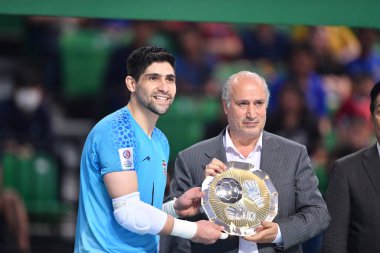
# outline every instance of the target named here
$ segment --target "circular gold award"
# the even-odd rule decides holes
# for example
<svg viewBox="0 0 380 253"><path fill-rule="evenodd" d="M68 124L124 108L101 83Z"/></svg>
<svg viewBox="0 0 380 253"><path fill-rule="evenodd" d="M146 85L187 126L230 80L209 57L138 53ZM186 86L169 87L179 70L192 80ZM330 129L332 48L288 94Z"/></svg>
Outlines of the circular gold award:
<svg viewBox="0 0 380 253"><path fill-rule="evenodd" d="M224 226L226 232L231 235L248 236L255 234L255 228L261 225L261 221L272 221L277 214L278 206L278 194L268 175L260 170L254 170L252 165L248 163L236 162L226 162L228 169L222 173L214 177L208 175L202 184L202 191L206 193L202 200L202 206L209 219L217 224Z"/></svg>

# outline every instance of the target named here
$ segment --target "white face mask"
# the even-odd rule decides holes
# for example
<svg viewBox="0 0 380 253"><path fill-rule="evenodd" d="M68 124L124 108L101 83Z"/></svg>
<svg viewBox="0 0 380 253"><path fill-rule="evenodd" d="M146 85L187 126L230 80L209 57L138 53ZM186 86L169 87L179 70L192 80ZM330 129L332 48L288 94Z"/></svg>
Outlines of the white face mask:
<svg viewBox="0 0 380 253"><path fill-rule="evenodd" d="M15 97L15 102L18 107L22 110L29 113L33 112L37 109L40 104L42 99L42 95L40 91L38 89L34 88L21 88L16 92Z"/></svg>

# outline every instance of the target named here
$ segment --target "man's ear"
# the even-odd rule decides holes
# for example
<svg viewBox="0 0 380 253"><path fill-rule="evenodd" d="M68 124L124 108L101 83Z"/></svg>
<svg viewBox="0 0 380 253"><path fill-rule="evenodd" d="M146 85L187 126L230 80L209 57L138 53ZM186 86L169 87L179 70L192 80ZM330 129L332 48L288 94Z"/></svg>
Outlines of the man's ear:
<svg viewBox="0 0 380 253"><path fill-rule="evenodd" d="M224 101L222 102L224 111L227 116L227 109L228 107L227 102Z"/></svg>
<svg viewBox="0 0 380 253"><path fill-rule="evenodd" d="M127 76L125 79L125 83L128 89L131 93L135 91L136 87L136 83L134 78L130 76Z"/></svg>

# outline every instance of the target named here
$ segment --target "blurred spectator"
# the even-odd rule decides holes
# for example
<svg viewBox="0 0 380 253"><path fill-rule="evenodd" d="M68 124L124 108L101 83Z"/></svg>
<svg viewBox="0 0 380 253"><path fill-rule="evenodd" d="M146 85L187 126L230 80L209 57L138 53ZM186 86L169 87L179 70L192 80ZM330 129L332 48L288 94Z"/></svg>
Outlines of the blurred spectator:
<svg viewBox="0 0 380 253"><path fill-rule="evenodd" d="M23 202L15 191L8 189L3 189L2 178L2 169L0 164L0 252L5 253L26 253L30 252L29 224L28 219L27 213Z"/></svg>
<svg viewBox="0 0 380 253"><path fill-rule="evenodd" d="M216 58L206 50L206 42L197 26L189 26L180 33L178 37L178 46L179 50L176 56L176 73L177 87L179 92L198 94L200 93L208 93L214 95L218 93L218 86L213 82L212 77L216 62Z"/></svg>
<svg viewBox="0 0 380 253"><path fill-rule="evenodd" d="M323 76L324 90L326 91L328 112L329 118L333 119L335 115L345 101L351 97L353 88L352 79L348 76L344 74L337 75L333 74Z"/></svg>
<svg viewBox="0 0 380 253"><path fill-rule="evenodd" d="M104 89L103 95L105 96L104 106L106 110L104 113L106 114L122 107L127 103L127 97L125 93L124 81L127 72L126 65L126 58L137 48L144 46L151 45L151 40L156 32L154 23L142 21L126 22L124 26L127 26L132 38L129 43L117 45L112 51L109 57L105 72Z"/></svg>
<svg viewBox="0 0 380 253"><path fill-rule="evenodd" d="M375 82L380 80L380 56L377 52L375 48L376 42L378 42L378 31L371 29L365 29L363 28L358 30L357 34L361 47L361 51L359 57L347 64L346 69L347 73L354 76L366 74L370 74Z"/></svg>
<svg viewBox="0 0 380 253"><path fill-rule="evenodd" d="M369 125L365 115L353 114L343 118L335 125L336 141L337 145L336 146L332 153L333 158L338 158L347 154L348 153L361 149L369 145L372 140L372 130L370 125Z"/></svg>
<svg viewBox="0 0 380 253"><path fill-rule="evenodd" d="M40 69L42 70L41 83L46 91L58 97L61 86L60 57L59 46L60 24L60 19L55 17L36 16L33 16L25 18L25 44L26 54L31 62Z"/></svg>
<svg viewBox="0 0 380 253"><path fill-rule="evenodd" d="M321 135L318 128L318 119L308 109L304 94L301 88L295 85L288 83L283 86L279 92L277 99L278 99L278 105L275 110L268 115L266 130L305 145L307 147L309 155L312 157L317 148L319 148L321 144Z"/></svg>
<svg viewBox="0 0 380 253"><path fill-rule="evenodd" d="M350 28L339 26L315 26L311 27L299 26L294 29L294 36L296 41L302 41L310 43L316 57L316 69L318 73L325 74L335 73L333 74L342 73L344 65L358 57L360 50L360 45L358 40Z"/></svg>
<svg viewBox="0 0 380 253"><path fill-rule="evenodd" d="M199 27L201 28L202 33L206 40L206 45L209 52L214 54L218 56L219 60L223 61L226 60L236 59L240 56L243 49L242 43L238 35L236 29L232 25L219 23L199 23Z"/></svg>
<svg viewBox="0 0 380 253"><path fill-rule="evenodd" d="M331 155L331 159L338 159L338 158L363 148L369 144L372 140L373 135L371 130L370 111L368 110L370 103L369 93L373 86L372 77L368 74L362 74L352 78L352 88L351 95L345 99L333 118L334 124L334 132L336 136L335 145Z"/></svg>
<svg viewBox="0 0 380 253"><path fill-rule="evenodd" d="M265 59L269 60L273 62L281 61L285 60L290 48L291 42L287 34L279 30L274 26L265 24L262 24L254 26L250 26L246 29L243 30L240 36L243 44L243 52L242 57L248 59L256 61L258 60Z"/></svg>
<svg viewBox="0 0 380 253"><path fill-rule="evenodd" d="M285 76L281 77L270 86L272 99L269 108L271 110L275 110L278 106L278 97L282 86L283 86L287 83L292 83L297 86L302 90L307 102L308 109L319 118L326 117L327 115L327 107L326 94L324 87L322 76L316 73L315 64L315 56L309 44L294 44L289 56L288 67L289 69Z"/></svg>
<svg viewBox="0 0 380 253"><path fill-rule="evenodd" d="M12 73L18 66L20 58L24 55L24 17L12 15L0 15L0 104L11 96L12 88Z"/></svg>
<svg viewBox="0 0 380 253"><path fill-rule="evenodd" d="M4 146L5 149L8 144L14 144L22 146L26 146L30 145L37 149L41 149L50 150L52 138L51 125L51 117L44 90L42 86L40 73L31 67L26 65L19 68L16 72L14 82L14 87L12 95L9 99L1 102L0 111L0 118L2 119L0 125L0 145Z"/></svg>
<svg viewBox="0 0 380 253"><path fill-rule="evenodd" d="M372 77L368 74L362 74L352 78L352 88L351 95L343 101L342 105L336 113L335 120L337 122L344 120L348 117L355 116L363 117L367 122L368 125L370 125L370 112L368 109L370 104L370 100L369 95L373 85Z"/></svg>

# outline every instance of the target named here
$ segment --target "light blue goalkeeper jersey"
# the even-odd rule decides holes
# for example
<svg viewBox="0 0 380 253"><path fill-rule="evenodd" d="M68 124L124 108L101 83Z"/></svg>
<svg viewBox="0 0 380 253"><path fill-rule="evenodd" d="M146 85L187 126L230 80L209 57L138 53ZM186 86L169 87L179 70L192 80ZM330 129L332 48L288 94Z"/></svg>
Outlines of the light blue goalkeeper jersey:
<svg viewBox="0 0 380 253"><path fill-rule="evenodd" d="M85 143L81 159L79 204L75 243L75 252L116 252L126 252L130 253L139 252L157 252L159 237L155 235L140 235L129 231L118 224L115 219L113 213L112 200L108 194L102 177L107 173L128 170L136 171L138 179L138 190L140 194L141 201L161 209L163 200L167 174L167 166L169 155L169 147L167 139L159 129L155 128L150 139L131 115L126 106L99 121L89 134Z"/></svg>

